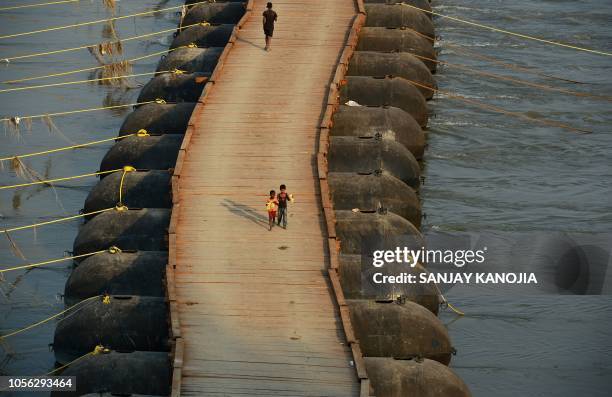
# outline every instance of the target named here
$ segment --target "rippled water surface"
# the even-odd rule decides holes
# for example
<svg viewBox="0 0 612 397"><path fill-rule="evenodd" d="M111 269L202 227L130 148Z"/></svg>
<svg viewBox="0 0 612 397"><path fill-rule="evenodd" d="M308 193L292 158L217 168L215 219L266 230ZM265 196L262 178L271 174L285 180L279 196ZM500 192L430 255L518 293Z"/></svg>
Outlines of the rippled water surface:
<svg viewBox="0 0 612 397"><path fill-rule="evenodd" d="M612 223L612 163L609 156L612 145L612 103L524 86L473 74L452 66L441 67L437 76L439 89L532 117L556 121L593 132L585 135L484 110L441 94L430 105L435 115L430 122L422 194L426 217L424 229L447 231L535 231L610 232ZM612 389L612 306L609 296L502 296L470 293L470 289L453 289L447 297L468 315L459 319L448 313L442 315L459 352L452 365L477 396L609 396ZM436 18L441 61L565 89L612 96L612 58L536 43ZM446 0L433 2L435 11L511 30L612 52L612 1L470 1ZM70 268L66 262L31 271L7 274L0 284L0 333L4 333L47 317L63 308L60 298ZM30 132L24 124L20 133L0 130L0 157L116 136L125 111L98 111L52 118L59 131L49 132L46 125L36 120ZM86 84L0 94L0 116L22 116L135 102L138 91ZM32 188L0 192L0 228L13 227L78 213L95 178L63 183L54 188ZM0 35L110 17L109 12L96 0L86 0L74 5L0 12ZM0 374L44 374L53 367L53 354L47 346L53 341L53 323L3 341L0 356ZM96 43L105 40L102 24L0 40L0 58ZM10 234L29 262L58 258L71 249L79 221ZM0 64L0 81L93 67L97 63L85 50ZM29 159L26 164L46 177L59 177L96 171L109 143L66 153ZM176 27L177 17L173 11L115 22L117 34L123 38ZM164 35L124 43L124 59L134 58L166 49L170 38ZM181 1L125 0L117 1L117 15L180 5ZM467 54L466 50L555 76L585 83L575 84L504 68ZM4 236L0 241L0 266L5 267L21 264ZM89 79L90 71L73 75L12 85L0 84L0 89L51 82ZM134 63L134 74L154 71L158 55ZM8 166L0 171L0 186L21 182ZM145 75L134 80L134 85L148 81ZM0 6L22 3L2 0Z"/></svg>
<svg viewBox="0 0 612 397"><path fill-rule="evenodd" d="M481 232L610 232L612 228L612 103L517 84L475 74L451 65L440 68L436 78L441 90L542 120L549 119L594 133L585 135L565 129L543 125L476 107L442 94L431 103L435 116L431 119L425 161L426 183L422 191L426 230ZM447 298L468 314L463 319L447 313L442 316L458 351L452 365L476 396L609 396L612 390L612 301L609 296L492 295L462 288L451 290ZM447 19L435 18L441 61L563 89L612 96L612 58L542 44L467 26ZM434 2L434 11L480 23L612 53L612 3L604 1L471 1L446 0ZM544 74L585 83L577 84L506 68L479 58L473 54L489 56Z"/></svg>
<svg viewBox="0 0 612 397"><path fill-rule="evenodd" d="M60 298L70 269L67 261L27 272L20 271L7 274L0 283L0 333L31 324L63 309L63 303ZM52 132L39 120L34 121L30 132L22 122L19 135L0 124L0 157L114 137L130 107L112 111L108 110L53 117L52 121L58 129ZM131 103L135 103L140 89L124 89L88 83L34 90L0 93L0 117L34 115ZM55 190L47 187L0 191L0 228L31 224L78 213L90 189L97 182L94 177L57 184ZM101 5L102 0L85 0L75 5L64 5L0 12L0 35L36 30L41 28L109 18L112 14ZM5 340L0 348L0 374L43 375L53 368L54 357L47 344L53 342L54 324L50 323ZM109 40L108 30L103 23L66 30L0 40L0 58L93 44ZM14 232L10 235L30 263L61 257L71 249L80 222L78 220L31 230ZM0 64L0 81L10 80L93 67L99 65L86 49L47 56L23 59ZM97 171L102 158L112 142L72 151L24 160L27 165L50 179ZM117 36L123 38L176 28L178 21L176 10L115 21ZM132 59L168 49L171 38L167 33L144 39L124 42L122 59ZM135 0L117 1L116 15L125 15L153 9L182 5L183 1ZM0 89L30 85L91 79L91 71L10 85L0 83ZM22 264L3 235L0 239L0 267ZM155 71L160 54L133 63L133 74ZM0 186L23 182L6 166L0 172ZM134 86L148 82L150 75L131 79ZM1 0L0 7L26 2Z"/></svg>

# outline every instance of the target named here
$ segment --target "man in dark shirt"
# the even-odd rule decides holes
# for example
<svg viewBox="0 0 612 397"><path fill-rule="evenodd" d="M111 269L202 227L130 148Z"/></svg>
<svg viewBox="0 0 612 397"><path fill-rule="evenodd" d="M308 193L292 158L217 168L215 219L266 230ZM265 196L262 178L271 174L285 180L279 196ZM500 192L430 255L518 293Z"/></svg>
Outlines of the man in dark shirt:
<svg viewBox="0 0 612 397"><path fill-rule="evenodd" d="M265 35L265 39L266 45L265 50L270 51L271 42L274 28L274 24L277 19L277 13L272 10L272 3L268 1L267 5L267 9L263 13L263 28Z"/></svg>

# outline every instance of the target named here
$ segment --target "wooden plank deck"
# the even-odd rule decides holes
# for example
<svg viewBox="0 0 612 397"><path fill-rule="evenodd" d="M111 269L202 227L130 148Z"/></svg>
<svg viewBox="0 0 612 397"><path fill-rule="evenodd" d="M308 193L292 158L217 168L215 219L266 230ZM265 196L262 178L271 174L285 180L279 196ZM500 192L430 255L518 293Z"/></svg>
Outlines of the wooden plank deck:
<svg viewBox="0 0 612 397"><path fill-rule="evenodd" d="M327 97L327 89L356 12L353 0L274 1L279 17L270 53L265 53L261 20L266 1L255 1L254 11L240 32L217 80L200 111L181 171L179 201L181 207L176 228L176 259L175 286L181 333L184 343L181 394L185 396L350 396L359 394L359 386L326 270L328 265L326 230L320 199L316 159L319 124ZM266 192L277 187L284 182L297 201L289 209L289 228L267 231Z"/></svg>

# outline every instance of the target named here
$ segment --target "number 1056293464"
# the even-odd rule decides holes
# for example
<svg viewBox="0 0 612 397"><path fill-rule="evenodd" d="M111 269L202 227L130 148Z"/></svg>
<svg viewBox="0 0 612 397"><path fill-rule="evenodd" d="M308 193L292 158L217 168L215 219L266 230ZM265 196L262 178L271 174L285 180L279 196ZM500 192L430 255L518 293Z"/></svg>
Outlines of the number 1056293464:
<svg viewBox="0 0 612 397"><path fill-rule="evenodd" d="M76 391L76 377L72 376L0 376L0 392L7 391Z"/></svg>

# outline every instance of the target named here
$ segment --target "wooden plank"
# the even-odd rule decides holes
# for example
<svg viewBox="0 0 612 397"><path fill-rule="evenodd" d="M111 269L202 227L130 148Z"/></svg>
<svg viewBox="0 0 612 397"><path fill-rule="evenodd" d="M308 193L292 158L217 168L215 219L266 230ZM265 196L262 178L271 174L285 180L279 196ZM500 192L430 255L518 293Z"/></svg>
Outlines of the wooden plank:
<svg viewBox="0 0 612 397"><path fill-rule="evenodd" d="M321 199L322 206L324 209L327 208L332 208L332 205L330 197L329 186L327 182L325 181L321 181L320 185ZM318 177L322 180L324 178Z"/></svg>
<svg viewBox="0 0 612 397"><path fill-rule="evenodd" d="M176 163L173 174L175 176L180 177L183 168L183 164L185 156L185 150L179 150Z"/></svg>
<svg viewBox="0 0 612 397"><path fill-rule="evenodd" d="M357 374L360 379L367 379L367 376L365 364L361 350L358 342L351 344L351 348L353 352L353 356L355 359L355 367L357 371Z"/></svg>
<svg viewBox="0 0 612 397"><path fill-rule="evenodd" d="M184 136L181 145L180 150L187 151L193 134L195 130L195 126L192 124L188 124L185 135Z"/></svg>
<svg viewBox="0 0 612 397"><path fill-rule="evenodd" d="M202 115L203 111L201 107L198 108L198 106L199 105L206 103L210 91L214 85L214 81L209 80L206 84L205 84L200 97L198 100L198 105L197 104L192 114L192 120L195 116L194 124L196 125L199 124L199 117Z"/></svg>
<svg viewBox="0 0 612 397"><path fill-rule="evenodd" d="M342 57L341 59L341 63L338 67L334 75L334 77L332 83L338 88L341 82L344 78L346 71L342 63ZM337 103L337 99L335 102Z"/></svg>
<svg viewBox="0 0 612 397"><path fill-rule="evenodd" d="M167 297L168 301L176 301L176 297L175 282L176 284L174 267L170 265L166 265L166 289Z"/></svg>
<svg viewBox="0 0 612 397"><path fill-rule="evenodd" d="M336 222L334 212L332 207L326 207L322 209L324 210L325 218L327 229L327 237L330 238L334 238L336 237L336 233L335 222Z"/></svg>
<svg viewBox="0 0 612 397"><path fill-rule="evenodd" d="M330 87L330 90L327 103L329 105L335 106L338 102L338 98L339 94L338 92L338 88L336 84L332 84Z"/></svg>
<svg viewBox="0 0 612 397"><path fill-rule="evenodd" d="M168 244L168 248L172 247L176 247L176 242L177 240L175 232L171 234L167 234ZM172 263L173 266L177 265L176 264L176 249L175 249L171 251L169 249L169 263Z"/></svg>
<svg viewBox="0 0 612 397"><path fill-rule="evenodd" d="M237 38L237 34L240 28L240 27L236 25L233 29L229 39L228 38L228 43L232 45L232 47ZM227 46L226 47L227 49Z"/></svg>
<svg viewBox="0 0 612 397"><path fill-rule="evenodd" d="M168 229L168 234L175 234L178 223L179 218L180 204L179 205L178 203L173 205L172 210L170 221Z"/></svg>
<svg viewBox="0 0 612 397"><path fill-rule="evenodd" d="M338 258L339 253L336 239L335 238L333 239L328 239L329 252L330 264L330 269L338 269L339 267L339 256Z"/></svg>
<svg viewBox="0 0 612 397"><path fill-rule="evenodd" d="M341 55L340 62L343 66L344 65L343 69L345 73L348 69L348 65L350 64L350 60L354 52L354 47L349 45L346 45Z"/></svg>
<svg viewBox="0 0 612 397"><path fill-rule="evenodd" d="M361 384L360 397L375 397L375 396L371 394L371 389L370 384L371 386L370 380L366 378L367 379L361 379Z"/></svg>
<svg viewBox="0 0 612 397"><path fill-rule="evenodd" d="M321 122L320 127L321 129L330 127L332 118L334 111L335 107L335 103L328 103L326 106L326 109ZM329 98L328 101L329 102Z"/></svg>
<svg viewBox="0 0 612 397"><path fill-rule="evenodd" d="M342 307L346 305L344 298L337 269L331 267L328 271L329 276L331 281L338 305Z"/></svg>
<svg viewBox="0 0 612 397"><path fill-rule="evenodd" d="M173 397L179 397L181 396L182 382L182 372L181 368L173 368L172 379L171 392L170 396Z"/></svg>
<svg viewBox="0 0 612 397"><path fill-rule="evenodd" d="M318 174L317 174L320 179L327 179L328 167L327 159L324 153L319 152L317 155L317 170Z"/></svg>
<svg viewBox="0 0 612 397"><path fill-rule="evenodd" d="M365 9L364 0L356 0L357 9L359 14L365 15L366 13ZM360 25L358 26L362 26L364 22L362 21Z"/></svg>
<svg viewBox="0 0 612 397"><path fill-rule="evenodd" d="M358 39L358 36L360 28L360 16L356 16L352 23L351 31L350 32L347 41L346 45L351 47L355 47L357 43Z"/></svg>
<svg viewBox="0 0 612 397"><path fill-rule="evenodd" d="M177 204L179 201L180 194L178 193L180 192L179 177L175 175L174 174L171 178L171 182L172 202L173 204Z"/></svg>
<svg viewBox="0 0 612 397"><path fill-rule="evenodd" d="M174 269L176 268L176 260L175 249L173 249L169 251L168 260L168 266ZM176 284L174 287L166 287L168 288L172 288L172 289L176 288Z"/></svg>
<svg viewBox="0 0 612 397"><path fill-rule="evenodd" d="M171 333L173 338L180 338L182 333L181 328L180 316L178 304L176 301L169 301L169 305L171 316L170 315L171 323ZM176 361L176 356L175 359Z"/></svg>
<svg viewBox="0 0 612 397"><path fill-rule="evenodd" d="M179 337L174 342L174 351L173 368L175 369L179 368L183 368L184 358L184 339L183 339Z"/></svg>
<svg viewBox="0 0 612 397"><path fill-rule="evenodd" d="M327 172L328 127L337 104L337 87L327 85L334 74L340 76L336 63L346 44L344 40L354 18L356 4L351 0L309 0L306 7L290 3L278 4L279 19L271 53L262 50L260 11L247 13L241 22L231 50L224 51L220 64L205 87L191 118L178 167L180 214L169 238L174 284L171 311L178 312L177 322L185 353L181 373L180 389L183 395L329 395L358 396L361 388L351 361L352 351L343 335L346 308L336 271L333 281L325 271L331 265L328 234L335 238L335 220L325 179ZM288 230L276 227L268 232L265 208L266 192L285 182L296 200L288 208ZM262 10L266 2L250 0L247 10ZM306 14L315 8L320 16L314 23ZM334 294L330 295L329 286L335 283ZM327 234L320 226L327 223ZM344 310L337 305L337 295Z"/></svg>
<svg viewBox="0 0 612 397"><path fill-rule="evenodd" d="M329 128L327 127L321 127L320 129L319 140L319 153L323 153L323 154L327 155L329 148ZM327 177L326 173L325 175L319 174L320 179L322 177L326 178ZM327 124L331 124L328 121Z"/></svg>
<svg viewBox="0 0 612 397"><path fill-rule="evenodd" d="M344 328L344 330L347 342L350 344L357 342L351 323L350 319L349 310L347 306L340 305L340 310L341 318ZM352 357L356 360L356 355Z"/></svg>
<svg viewBox="0 0 612 397"><path fill-rule="evenodd" d="M201 102L202 95L198 100L190 117L188 123L188 127L197 125L201 112ZM206 82L205 84L204 82L203 93L208 83L209 82Z"/></svg>

